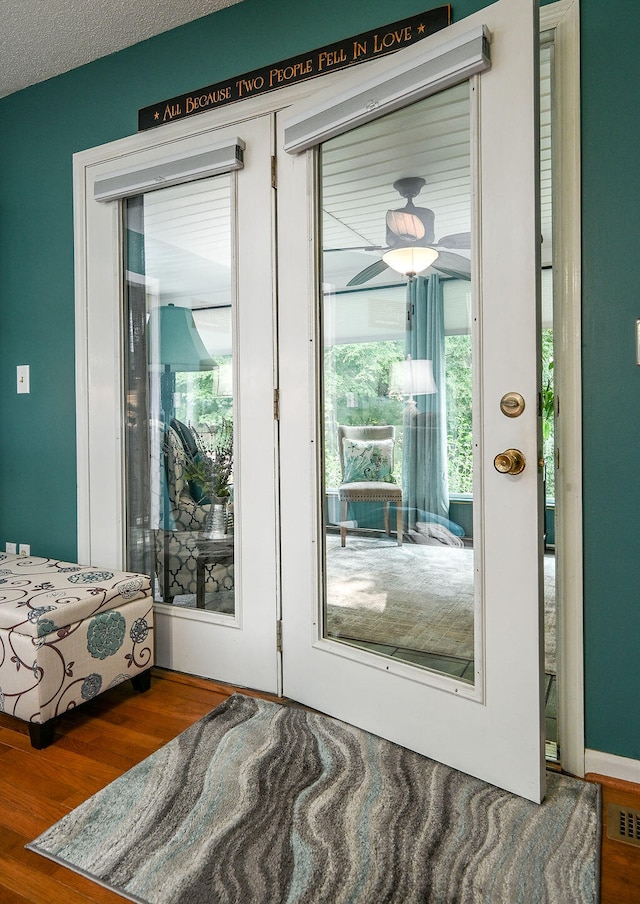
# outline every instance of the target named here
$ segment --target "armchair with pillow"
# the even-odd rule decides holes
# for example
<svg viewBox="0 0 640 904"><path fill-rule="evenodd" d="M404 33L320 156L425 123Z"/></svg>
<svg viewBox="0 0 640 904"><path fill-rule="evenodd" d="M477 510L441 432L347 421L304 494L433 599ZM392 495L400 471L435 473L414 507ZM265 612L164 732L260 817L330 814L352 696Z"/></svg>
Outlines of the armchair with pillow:
<svg viewBox="0 0 640 904"><path fill-rule="evenodd" d="M211 509L211 504L202 487L187 479L187 463L199 453L191 430L184 424L173 418L166 433L164 454L169 508L169 527L175 530L204 530L207 518Z"/></svg>
<svg viewBox="0 0 640 904"><path fill-rule="evenodd" d="M389 511L391 501L396 505L396 530L398 546L403 544L402 513L403 496L402 489L393 479L393 457L395 441L395 427L391 425L377 426L352 426L338 425L338 441L342 480L337 492L340 503L340 523L341 546L346 546L348 504L355 502L384 502L385 532L390 535Z"/></svg>

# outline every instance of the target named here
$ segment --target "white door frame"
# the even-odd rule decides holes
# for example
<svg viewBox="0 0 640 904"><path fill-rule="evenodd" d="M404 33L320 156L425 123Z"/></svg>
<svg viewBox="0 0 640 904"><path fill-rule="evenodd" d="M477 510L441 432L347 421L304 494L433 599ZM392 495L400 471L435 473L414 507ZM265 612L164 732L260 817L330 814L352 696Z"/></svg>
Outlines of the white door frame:
<svg viewBox="0 0 640 904"><path fill-rule="evenodd" d="M581 190L580 151L580 49L579 0L561 0L540 9L540 31L554 30L553 141L553 228L554 342L559 352L555 360L554 377L561 415L556 421L556 446L560 451L560 469L556 471L557 522L556 526L558 617L558 723L561 763L564 770L581 777L585 775L584 718L583 580L582 481L581 306Z"/></svg>
<svg viewBox="0 0 640 904"><path fill-rule="evenodd" d="M341 72L311 82L283 88L275 92L131 136L74 155L75 340L76 360L78 560L120 567L123 562L123 517L120 325L113 299L120 299L121 277L117 264L121 243L121 224L114 205L98 206L98 223L88 211L90 169L138 150L169 147L172 143L266 112L274 112L332 83L339 87ZM563 397L562 422L558 426L564 472L572 479L559 481L562 517L555 530L562 550L562 599L559 656L562 667L559 689L559 726L563 767L574 775L584 775L584 677L582 573L581 345L580 105L579 0L559 0L540 9L541 30L555 30L555 142L554 179L555 187L554 262L557 320L556 335L562 338L562 356L556 365L556 378ZM95 243L102 249L100 271L89 278L86 256ZM90 437L89 418L99 409L105 429L101 441ZM89 342L88 325L90 296L95 302L91 315L101 338L99 349Z"/></svg>

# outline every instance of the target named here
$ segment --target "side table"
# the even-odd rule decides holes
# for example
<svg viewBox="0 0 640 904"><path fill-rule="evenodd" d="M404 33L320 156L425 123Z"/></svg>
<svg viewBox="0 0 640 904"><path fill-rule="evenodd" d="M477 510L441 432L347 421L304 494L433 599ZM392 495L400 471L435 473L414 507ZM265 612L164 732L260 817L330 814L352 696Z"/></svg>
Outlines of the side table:
<svg viewBox="0 0 640 904"><path fill-rule="evenodd" d="M205 566L216 564L226 565L232 564L234 560L234 539L232 533L220 538L213 538L203 537L198 539L196 549L196 607L205 609Z"/></svg>

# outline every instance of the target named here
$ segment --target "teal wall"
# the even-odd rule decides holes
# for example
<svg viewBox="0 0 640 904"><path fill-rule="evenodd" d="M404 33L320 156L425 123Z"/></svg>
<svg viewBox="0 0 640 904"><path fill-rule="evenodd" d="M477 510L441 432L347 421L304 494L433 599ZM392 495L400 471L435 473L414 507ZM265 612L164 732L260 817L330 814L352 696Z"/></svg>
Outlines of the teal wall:
<svg viewBox="0 0 640 904"><path fill-rule="evenodd" d="M433 4L426 0L396 0L392 7L384 0L323 0L312 6L300 0L248 0L64 75L0 100L0 541L30 542L33 552L70 559L76 558L76 525L72 153L135 133L138 108L419 12ZM640 611L638 565L640 537L632 513L640 508L640 484L637 459L640 448L640 369L635 365L634 324L640 313L639 188L638 48L640 44L640 13L632 0L582 0L582 87L585 620L587 747L640 759L640 720L638 714ZM15 394L17 364L31 364L31 395ZM453 0L453 16L457 20L486 5L482 0Z"/></svg>
<svg viewBox="0 0 640 904"><path fill-rule="evenodd" d="M640 641L640 532L634 512L640 512L640 371L635 358L635 319L640 317L640 170L637 153L640 146L639 86L640 8L627 0L583 0L582 37L583 332L583 427L586 717L588 747L640 759L640 660L637 652Z"/></svg>

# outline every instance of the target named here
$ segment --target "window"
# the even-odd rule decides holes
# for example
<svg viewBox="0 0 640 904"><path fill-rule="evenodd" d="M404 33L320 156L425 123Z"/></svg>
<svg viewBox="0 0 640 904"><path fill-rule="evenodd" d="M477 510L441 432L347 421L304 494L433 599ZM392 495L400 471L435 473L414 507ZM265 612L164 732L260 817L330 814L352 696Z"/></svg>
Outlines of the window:
<svg viewBox="0 0 640 904"><path fill-rule="evenodd" d="M231 235L231 177L227 173L127 198L126 203L126 322L128 326L126 368L127 567L154 575L154 600L179 606L213 608L220 614L234 614L234 551L233 546L234 438Z"/></svg>

